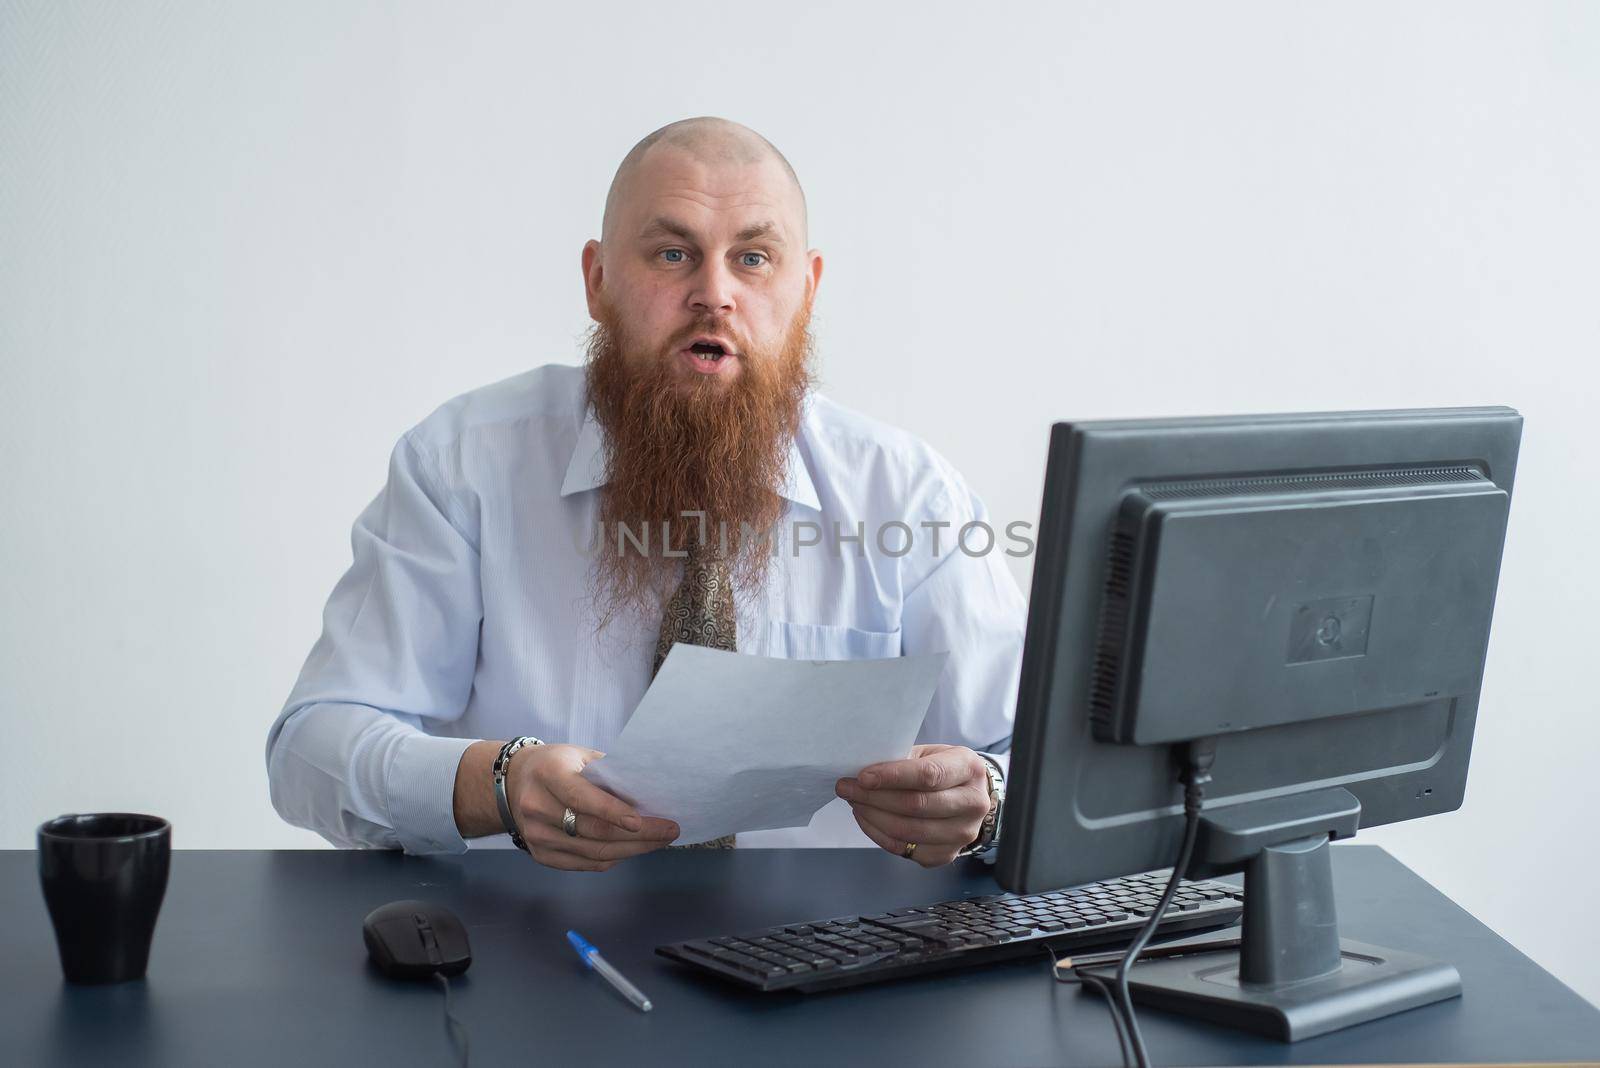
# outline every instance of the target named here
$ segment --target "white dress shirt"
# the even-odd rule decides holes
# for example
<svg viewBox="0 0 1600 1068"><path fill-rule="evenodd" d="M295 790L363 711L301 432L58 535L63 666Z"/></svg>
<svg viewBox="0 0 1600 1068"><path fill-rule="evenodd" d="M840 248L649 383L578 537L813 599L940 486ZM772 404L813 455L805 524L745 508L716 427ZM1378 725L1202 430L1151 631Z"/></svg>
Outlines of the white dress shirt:
<svg viewBox="0 0 1600 1068"><path fill-rule="evenodd" d="M266 741L271 800L282 817L339 845L457 853L468 849L453 820L453 786L460 757L473 740L527 736L607 750L648 686L660 616L616 619L598 634L588 590L596 548L598 489L603 479L603 436L585 405L582 368L550 364L467 393L445 404L402 436L391 454L386 484L352 526L353 562L334 588L323 614L323 629ZM950 655L917 738L1008 756L1026 604L1003 560L1008 544L1002 528L986 553L982 528L972 527L964 549L955 543L962 526L990 518L956 471L925 443L812 394L790 452L780 544L763 594L737 603L739 652L816 659L874 658L944 650ZM873 846L837 798L804 828L739 833L738 846ZM510 845L503 833L472 845Z"/></svg>

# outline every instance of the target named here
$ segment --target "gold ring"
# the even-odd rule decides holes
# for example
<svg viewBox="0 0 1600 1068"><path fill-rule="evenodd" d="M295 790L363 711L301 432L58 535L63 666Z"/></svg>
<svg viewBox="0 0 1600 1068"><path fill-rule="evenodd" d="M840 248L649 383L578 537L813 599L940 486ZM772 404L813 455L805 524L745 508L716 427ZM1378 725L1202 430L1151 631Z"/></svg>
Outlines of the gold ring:
<svg viewBox="0 0 1600 1068"><path fill-rule="evenodd" d="M902 851L902 855L904 858L911 859L917 847L917 843L912 842L907 844Z"/></svg>
<svg viewBox="0 0 1600 1068"><path fill-rule="evenodd" d="M571 837L578 837L576 825L576 816L573 810L569 807L564 810L562 822L562 827L565 833Z"/></svg>

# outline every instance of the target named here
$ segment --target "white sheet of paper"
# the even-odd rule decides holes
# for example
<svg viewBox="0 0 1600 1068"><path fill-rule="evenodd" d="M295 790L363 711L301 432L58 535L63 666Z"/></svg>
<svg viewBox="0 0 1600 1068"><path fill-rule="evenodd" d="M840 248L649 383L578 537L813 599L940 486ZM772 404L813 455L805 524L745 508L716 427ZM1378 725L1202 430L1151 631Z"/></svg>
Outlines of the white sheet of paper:
<svg viewBox="0 0 1600 1068"><path fill-rule="evenodd" d="M680 644L674 646L614 745L582 774L634 806L644 815L668 818L680 824L679 844L702 842L733 832L807 825L819 809L836 798L835 782L875 762L907 758L935 690L947 653L866 660L828 661L769 658Z"/></svg>

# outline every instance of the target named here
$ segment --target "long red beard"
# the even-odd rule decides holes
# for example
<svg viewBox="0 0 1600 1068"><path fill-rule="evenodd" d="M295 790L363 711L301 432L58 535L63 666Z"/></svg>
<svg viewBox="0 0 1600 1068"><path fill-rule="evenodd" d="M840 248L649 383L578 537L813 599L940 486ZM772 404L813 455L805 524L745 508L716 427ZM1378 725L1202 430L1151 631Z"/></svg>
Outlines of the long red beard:
<svg viewBox="0 0 1600 1068"><path fill-rule="evenodd" d="M719 551L724 543L736 593L757 593L765 584L772 545L765 537L749 538L748 531L770 534L783 514L787 459L806 395L813 383L809 301L799 310L778 347L765 351L746 345L722 320L701 319L654 353L632 343L616 310L604 302L587 343L586 394L606 438L605 485L601 490L594 590L603 621L624 612L655 608L681 578L682 558L664 555L663 529L675 551L699 543L704 529L707 548ZM730 337L741 351L739 373L728 383L715 376L684 375L677 352L700 332ZM648 553L624 538L619 552L619 524L625 524L639 542L648 528ZM684 512L705 513L703 521Z"/></svg>

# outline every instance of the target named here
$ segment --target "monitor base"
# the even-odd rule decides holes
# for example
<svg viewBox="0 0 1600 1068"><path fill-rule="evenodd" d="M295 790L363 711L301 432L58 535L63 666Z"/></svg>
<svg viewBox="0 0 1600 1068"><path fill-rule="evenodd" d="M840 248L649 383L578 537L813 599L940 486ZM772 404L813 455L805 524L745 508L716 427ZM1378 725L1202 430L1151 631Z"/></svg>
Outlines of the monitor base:
<svg viewBox="0 0 1600 1068"><path fill-rule="evenodd" d="M1137 961L1129 970L1129 992L1136 1001L1293 1042L1459 995L1462 983L1454 966L1414 954L1339 938L1333 887L1330 836L1354 834L1360 803L1344 789L1333 789L1228 807L1203 816L1200 865L1225 868L1243 864L1245 899L1238 948Z"/></svg>
<svg viewBox="0 0 1600 1068"><path fill-rule="evenodd" d="M1292 1042L1461 995L1461 982L1457 970L1449 964L1382 947L1340 939L1340 968L1327 975L1285 983L1263 984L1241 982L1239 952L1222 950L1137 962L1129 972L1130 991L1137 1002Z"/></svg>

